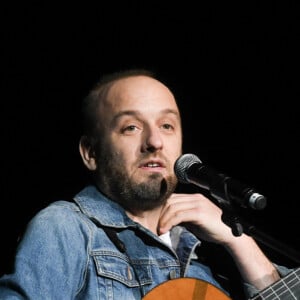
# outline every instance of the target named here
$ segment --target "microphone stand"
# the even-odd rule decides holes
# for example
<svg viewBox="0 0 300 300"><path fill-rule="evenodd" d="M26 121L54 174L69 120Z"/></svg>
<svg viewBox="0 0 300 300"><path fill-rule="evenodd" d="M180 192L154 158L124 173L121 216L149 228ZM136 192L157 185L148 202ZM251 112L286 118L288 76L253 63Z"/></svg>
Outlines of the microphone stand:
<svg viewBox="0 0 300 300"><path fill-rule="evenodd" d="M241 207L248 207L243 205L244 201L240 198L244 196L242 192L242 194L236 194L236 199L231 199L230 195L228 192L229 187L228 184L228 179L230 179L223 174L219 174L218 177L213 176L210 185L210 190L209 190L211 197L215 200L215 202L222 210L222 221L232 229L232 233L236 236L240 236L244 232L263 244L274 250L297 263L300 263L300 253L258 229L253 225L244 220L239 216L238 211ZM264 199L260 199L261 203L255 207L257 209L263 209L266 205L266 199L262 198Z"/></svg>
<svg viewBox="0 0 300 300"><path fill-rule="evenodd" d="M232 233L236 236L240 236L243 232L251 236L256 240L281 254L297 263L300 263L300 253L276 239L256 228L255 226L240 218L237 213L236 210L232 204L225 204L222 201L217 203L220 205L223 212L222 215L222 221L232 229Z"/></svg>

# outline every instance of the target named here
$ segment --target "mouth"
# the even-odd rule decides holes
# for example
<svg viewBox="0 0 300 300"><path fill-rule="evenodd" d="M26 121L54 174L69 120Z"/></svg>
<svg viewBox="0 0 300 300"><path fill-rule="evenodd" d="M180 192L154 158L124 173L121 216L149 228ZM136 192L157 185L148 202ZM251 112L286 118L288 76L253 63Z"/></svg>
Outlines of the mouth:
<svg viewBox="0 0 300 300"><path fill-rule="evenodd" d="M165 169L165 165L162 161L156 160L152 160L141 164L139 167L140 168L144 170L157 171L161 171Z"/></svg>

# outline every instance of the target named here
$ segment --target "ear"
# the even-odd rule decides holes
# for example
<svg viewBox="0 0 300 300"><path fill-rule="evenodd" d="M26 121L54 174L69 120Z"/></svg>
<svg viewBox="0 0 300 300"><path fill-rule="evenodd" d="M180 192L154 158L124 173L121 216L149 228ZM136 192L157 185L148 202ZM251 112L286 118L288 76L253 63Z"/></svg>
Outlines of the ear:
<svg viewBox="0 0 300 300"><path fill-rule="evenodd" d="M95 171L97 167L97 166L94 149L93 148L88 137L87 136L83 136L80 138L79 147L80 155L81 155L84 165L91 171Z"/></svg>

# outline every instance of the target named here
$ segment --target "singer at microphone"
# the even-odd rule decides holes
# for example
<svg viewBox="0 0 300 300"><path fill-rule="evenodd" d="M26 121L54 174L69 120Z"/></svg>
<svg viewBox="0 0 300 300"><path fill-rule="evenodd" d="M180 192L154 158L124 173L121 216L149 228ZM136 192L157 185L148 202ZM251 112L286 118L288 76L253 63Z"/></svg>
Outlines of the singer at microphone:
<svg viewBox="0 0 300 300"><path fill-rule="evenodd" d="M265 208L267 202L265 197L256 191L256 190L229 177L224 174L221 174L210 168L202 164L201 160L195 154L184 154L177 159L174 166L174 170L179 182L186 184L187 183L191 183L209 191L212 196L224 205L237 205L241 207L259 210Z"/></svg>

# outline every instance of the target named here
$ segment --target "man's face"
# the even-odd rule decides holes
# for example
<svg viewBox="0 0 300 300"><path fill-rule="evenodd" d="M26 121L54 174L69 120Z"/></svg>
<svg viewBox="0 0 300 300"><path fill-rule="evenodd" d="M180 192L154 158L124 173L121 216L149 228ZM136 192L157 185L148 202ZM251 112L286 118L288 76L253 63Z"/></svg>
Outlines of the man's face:
<svg viewBox="0 0 300 300"><path fill-rule="evenodd" d="M99 108L99 122L101 129L100 144L96 150L97 160L97 176L99 186L103 193L129 210L146 210L154 208L164 203L165 199L173 192L177 183L177 179L173 171L175 160L180 156L182 149L182 134L180 117L177 105L172 94L166 87L156 80L143 76L137 76L116 81L109 90L105 101L101 102Z"/></svg>

